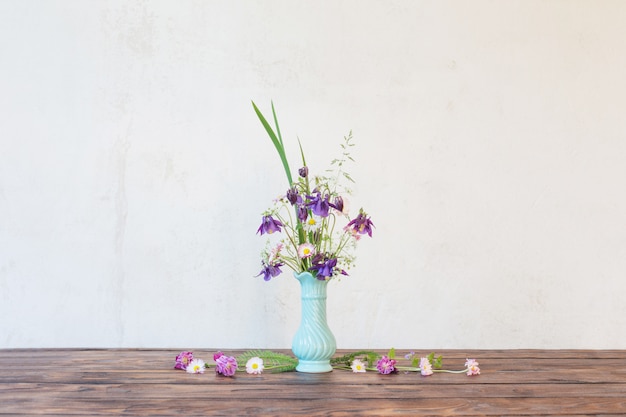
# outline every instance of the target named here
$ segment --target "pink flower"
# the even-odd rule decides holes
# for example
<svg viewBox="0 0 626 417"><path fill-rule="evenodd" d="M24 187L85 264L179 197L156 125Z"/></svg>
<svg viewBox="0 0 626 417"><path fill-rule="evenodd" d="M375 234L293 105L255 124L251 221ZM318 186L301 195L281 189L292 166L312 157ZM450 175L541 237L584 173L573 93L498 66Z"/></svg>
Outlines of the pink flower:
<svg viewBox="0 0 626 417"><path fill-rule="evenodd" d="M213 356L214 361L218 361L216 360L221 357L222 355L223 357L223 353L220 351L219 351L213 355Z"/></svg>
<svg viewBox="0 0 626 417"><path fill-rule="evenodd" d="M268 263L273 263L279 259L279 255L283 247L283 243L278 243L271 251L268 259Z"/></svg>
<svg viewBox="0 0 626 417"><path fill-rule="evenodd" d="M376 366L380 374L389 374L395 372L396 372L395 363L396 365L396 360L388 358L387 356L382 356L382 358L377 361L377 365Z"/></svg>
<svg viewBox="0 0 626 417"><path fill-rule="evenodd" d="M420 368L421 375L426 376L432 375L433 374L432 365L428 359L429 358L423 357L420 360L419 368Z"/></svg>
<svg viewBox="0 0 626 417"><path fill-rule="evenodd" d="M189 351L182 351L181 353L177 355L175 361L176 361L175 366L174 368L177 369L186 370L188 365L193 361L193 353Z"/></svg>
<svg viewBox="0 0 626 417"><path fill-rule="evenodd" d="M238 364L234 357L223 355L223 354L216 359L216 373L221 374L225 376L233 376L237 370Z"/></svg>
<svg viewBox="0 0 626 417"><path fill-rule="evenodd" d="M303 259L311 257L314 253L315 248L313 244L309 243L304 243L298 246L298 256Z"/></svg>
<svg viewBox="0 0 626 417"><path fill-rule="evenodd" d="M480 373L479 363L476 360L472 359L467 359L465 365L467 368L467 374L468 376L479 375Z"/></svg>

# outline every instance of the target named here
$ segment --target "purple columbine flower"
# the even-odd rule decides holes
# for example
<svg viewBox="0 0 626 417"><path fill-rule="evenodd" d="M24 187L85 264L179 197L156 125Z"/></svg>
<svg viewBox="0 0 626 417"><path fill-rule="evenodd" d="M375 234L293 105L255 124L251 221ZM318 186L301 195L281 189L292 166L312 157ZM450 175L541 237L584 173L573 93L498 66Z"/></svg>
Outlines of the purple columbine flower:
<svg viewBox="0 0 626 417"><path fill-rule="evenodd" d="M322 217L327 217L329 214L330 205L329 200L329 196L327 195L323 197L319 191L318 191L315 196L306 196L309 201L306 205L310 208L315 215Z"/></svg>
<svg viewBox="0 0 626 417"><path fill-rule="evenodd" d="M235 358L231 356L222 355L216 359L216 373L221 374L225 376L233 376L236 371L238 366L237 362Z"/></svg>
<svg viewBox="0 0 626 417"><path fill-rule="evenodd" d="M305 167L300 168L298 172L299 172L300 177L305 178L308 176L308 167L304 166Z"/></svg>
<svg viewBox="0 0 626 417"><path fill-rule="evenodd" d="M329 258L323 254L318 254L313 257L312 263L313 265L308 270L316 272L317 279L322 280L332 277L335 268L337 263L337 258Z"/></svg>
<svg viewBox="0 0 626 417"><path fill-rule="evenodd" d="M182 351L181 353L177 355L175 361L176 361L175 366L174 368L177 369L186 370L187 366L190 364L193 359L193 353L190 351Z"/></svg>
<svg viewBox="0 0 626 417"><path fill-rule="evenodd" d="M262 235L265 233L271 234L275 232L281 232L281 227L284 225L280 221L275 219L271 216L263 216L262 222L260 226L256 232Z"/></svg>
<svg viewBox="0 0 626 417"><path fill-rule="evenodd" d="M382 356L382 358L377 361L377 365L376 366L380 374L388 374L393 373L397 371L395 366L396 362L396 360L388 358L387 356Z"/></svg>
<svg viewBox="0 0 626 417"><path fill-rule="evenodd" d="M352 229L352 231L361 234L368 234L371 238L372 234L372 228L374 225L369 218L365 212L361 209L357 217L349 222L345 227L344 230L348 231L348 230Z"/></svg>
<svg viewBox="0 0 626 417"><path fill-rule="evenodd" d="M343 212L344 205L343 198L340 196L335 197L335 198L333 203L330 203L330 206L340 212Z"/></svg>
<svg viewBox="0 0 626 417"><path fill-rule="evenodd" d="M297 208L297 215L299 220L304 223L307 220L308 216L308 211L305 205L299 205Z"/></svg>
<svg viewBox="0 0 626 417"><path fill-rule="evenodd" d="M298 193L294 186L287 191L286 196L287 199L292 205L297 204L302 204L302 198Z"/></svg>
<svg viewBox="0 0 626 417"><path fill-rule="evenodd" d="M282 273L280 267L284 265L284 264L280 262L276 262L268 264L263 261L263 268L257 276L263 275L263 280L268 281Z"/></svg>

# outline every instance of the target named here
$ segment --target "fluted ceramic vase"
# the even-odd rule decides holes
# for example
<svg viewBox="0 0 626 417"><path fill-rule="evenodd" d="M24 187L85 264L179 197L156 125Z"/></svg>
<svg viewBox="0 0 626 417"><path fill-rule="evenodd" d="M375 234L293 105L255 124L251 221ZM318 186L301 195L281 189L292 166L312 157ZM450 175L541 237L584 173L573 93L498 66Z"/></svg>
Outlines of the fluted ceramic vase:
<svg viewBox="0 0 626 417"><path fill-rule="evenodd" d="M316 279L310 272L294 273L295 278L301 283L301 323L292 341L292 351L299 361L296 370L300 372L313 373L331 372L330 359L336 351L336 340L327 323L326 309L327 289L328 281Z"/></svg>

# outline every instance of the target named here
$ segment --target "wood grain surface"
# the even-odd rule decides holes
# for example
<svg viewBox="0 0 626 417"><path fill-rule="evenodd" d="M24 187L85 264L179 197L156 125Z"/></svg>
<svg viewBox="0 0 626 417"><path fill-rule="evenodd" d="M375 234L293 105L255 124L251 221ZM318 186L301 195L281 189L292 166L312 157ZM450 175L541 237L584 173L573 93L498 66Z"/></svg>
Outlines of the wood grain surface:
<svg viewBox="0 0 626 417"><path fill-rule="evenodd" d="M220 376L210 369L204 374L191 374L173 369L175 356L183 349L0 349L0 415L81 416L205 416L209 415L308 416L557 416L626 416L626 350L437 350L444 358L444 368L462 369L466 358L474 358L480 362L481 375L472 377L461 374L438 373L426 378L413 372L382 375L372 372L361 374L338 370L325 374L288 373L253 375L240 373L231 378ZM212 362L213 350L191 349L196 357ZM409 351L397 349L399 359ZM238 350L224 353L235 356L244 351Z"/></svg>

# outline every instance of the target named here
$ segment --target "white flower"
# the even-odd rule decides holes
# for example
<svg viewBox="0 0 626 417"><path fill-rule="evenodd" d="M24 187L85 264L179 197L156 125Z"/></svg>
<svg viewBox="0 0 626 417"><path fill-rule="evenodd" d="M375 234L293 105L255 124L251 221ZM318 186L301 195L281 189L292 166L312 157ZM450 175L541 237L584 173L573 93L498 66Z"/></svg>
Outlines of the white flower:
<svg viewBox="0 0 626 417"><path fill-rule="evenodd" d="M360 360L358 359L356 359L352 361L351 367L354 373L359 373L366 372L365 364Z"/></svg>
<svg viewBox="0 0 626 417"><path fill-rule="evenodd" d="M314 253L315 248L313 244L309 243L304 243L298 246L298 256L303 259L306 258L311 257Z"/></svg>
<svg viewBox="0 0 626 417"><path fill-rule="evenodd" d="M264 368L263 361L261 358L257 357L253 357L248 360L246 364L246 372L249 374L261 374Z"/></svg>
<svg viewBox="0 0 626 417"><path fill-rule="evenodd" d="M308 232L314 231L320 228L322 224L322 219L320 216L314 215L310 215L307 219L304 224L304 229Z"/></svg>
<svg viewBox="0 0 626 417"><path fill-rule="evenodd" d="M191 373L204 373L205 369L205 363L203 360L199 359L193 359L189 364L186 369L186 372Z"/></svg>

